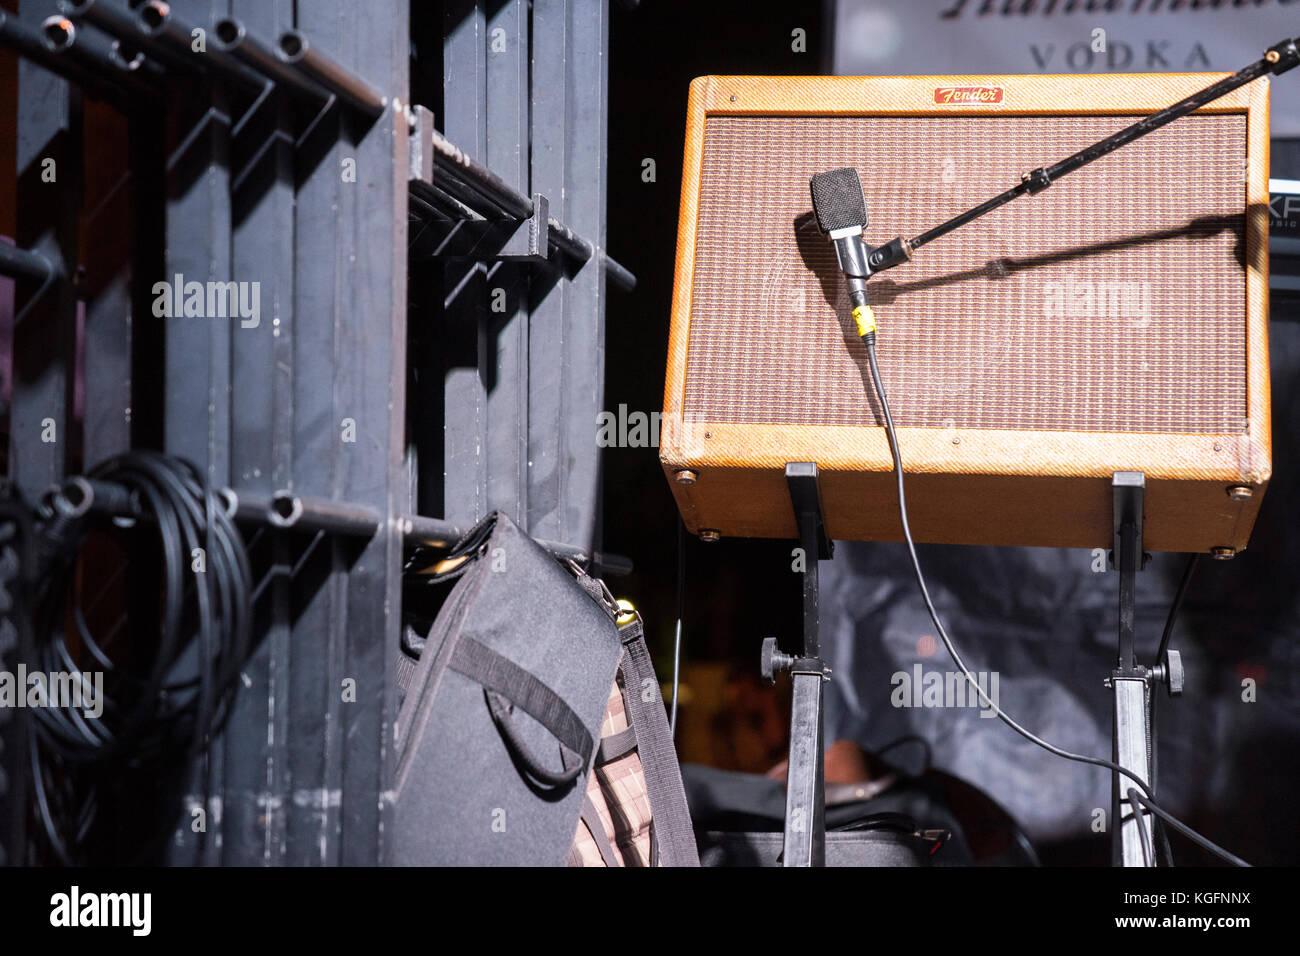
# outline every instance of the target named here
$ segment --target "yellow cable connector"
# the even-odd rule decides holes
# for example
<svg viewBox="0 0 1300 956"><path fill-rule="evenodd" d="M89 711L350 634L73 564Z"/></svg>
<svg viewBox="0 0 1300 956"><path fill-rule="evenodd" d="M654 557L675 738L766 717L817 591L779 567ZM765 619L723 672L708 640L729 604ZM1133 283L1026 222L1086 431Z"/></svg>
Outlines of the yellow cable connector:
<svg viewBox="0 0 1300 956"><path fill-rule="evenodd" d="M616 621L617 626L621 628L632 622L637 616L637 612L631 601L619 598L616 602L621 613L617 616Z"/></svg>
<svg viewBox="0 0 1300 956"><path fill-rule="evenodd" d="M874 313L869 305L863 305L854 308L852 314L856 322L859 336L865 336L876 331L876 326Z"/></svg>

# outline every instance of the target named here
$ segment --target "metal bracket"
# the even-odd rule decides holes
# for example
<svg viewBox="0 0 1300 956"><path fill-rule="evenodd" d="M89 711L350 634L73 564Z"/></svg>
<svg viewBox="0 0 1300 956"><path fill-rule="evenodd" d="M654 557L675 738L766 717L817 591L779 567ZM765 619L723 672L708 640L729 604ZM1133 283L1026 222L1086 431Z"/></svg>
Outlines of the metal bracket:
<svg viewBox="0 0 1300 956"><path fill-rule="evenodd" d="M1145 476L1140 472L1115 472L1112 479L1112 542L1116 565L1120 573L1119 606L1119 674L1130 675L1135 665L1133 647L1135 608L1135 578L1143 552L1142 536Z"/></svg>
<svg viewBox="0 0 1300 956"><path fill-rule="evenodd" d="M611 283L630 291L635 285L635 277L607 254L550 215L548 198L538 192L527 198L442 136L436 129L432 112L417 104L408 110L410 162L408 181L413 216L425 222L436 221L441 228L418 231L412 242L412 254L418 258L456 257L546 262L571 272L596 257Z"/></svg>
<svg viewBox="0 0 1300 956"><path fill-rule="evenodd" d="M813 551L805 535L805 522L810 519L817 559L828 560L833 557L833 542L827 537L821 504L817 464L810 462L793 462L786 465L785 474L801 542L809 552Z"/></svg>
<svg viewBox="0 0 1300 956"><path fill-rule="evenodd" d="M480 173L485 185L492 194L504 194L510 187L464 157L462 175L452 175L437 163L436 133L433 113L426 107L417 105L409 110L409 168L408 185L416 214L427 212L449 224L445 234L415 249L417 255L548 262L552 242L549 200L542 193L534 193L530 203L521 196L499 214L493 210L473 207L472 202L482 203L483 195L467 196L465 177L473 182Z"/></svg>
<svg viewBox="0 0 1300 956"><path fill-rule="evenodd" d="M547 261L550 241L549 236L549 201L542 193L533 193L533 215L517 224L504 239L496 256L503 259L543 262ZM509 227L508 222L502 225Z"/></svg>

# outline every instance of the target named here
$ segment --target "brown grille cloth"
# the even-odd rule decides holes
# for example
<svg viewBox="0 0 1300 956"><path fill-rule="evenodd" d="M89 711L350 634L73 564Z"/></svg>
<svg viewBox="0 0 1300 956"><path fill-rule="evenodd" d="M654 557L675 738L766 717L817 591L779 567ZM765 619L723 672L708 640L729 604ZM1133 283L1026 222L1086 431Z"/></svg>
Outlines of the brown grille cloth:
<svg viewBox="0 0 1300 956"><path fill-rule="evenodd" d="M1180 433L1238 433L1246 429L1244 232L1246 120L1242 114L1189 116L1066 177L1041 194L1020 199L918 250L916 259L871 280L883 377L900 426ZM870 221L865 236L870 244L915 235L1016 183L1022 172L1051 163L1131 123L1129 116L952 117L823 117L717 116L706 120L683 411L686 421L853 425L880 421L831 242L817 233L810 212L808 177L819 171L854 165L862 175Z"/></svg>

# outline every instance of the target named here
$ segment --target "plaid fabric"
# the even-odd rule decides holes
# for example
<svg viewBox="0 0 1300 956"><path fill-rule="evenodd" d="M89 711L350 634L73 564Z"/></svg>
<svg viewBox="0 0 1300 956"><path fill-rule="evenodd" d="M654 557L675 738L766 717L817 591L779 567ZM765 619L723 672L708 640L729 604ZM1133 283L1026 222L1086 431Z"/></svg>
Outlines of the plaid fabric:
<svg viewBox="0 0 1300 956"><path fill-rule="evenodd" d="M603 765L598 763L588 779L587 795L595 809L604 833L594 835L584 819L580 818L567 861L568 866L606 866L597 841L607 837L621 866L650 866L651 825L652 821L647 785L639 755L634 750ZM601 731L602 740L629 728L623 700L624 680L621 667L612 686Z"/></svg>

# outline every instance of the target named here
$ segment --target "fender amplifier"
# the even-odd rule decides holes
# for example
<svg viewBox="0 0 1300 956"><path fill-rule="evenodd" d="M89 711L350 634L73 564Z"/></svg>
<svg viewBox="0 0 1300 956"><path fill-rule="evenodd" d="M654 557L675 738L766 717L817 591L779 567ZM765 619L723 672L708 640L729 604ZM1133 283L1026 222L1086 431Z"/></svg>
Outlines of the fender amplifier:
<svg viewBox="0 0 1300 956"><path fill-rule="evenodd" d="M1147 549L1233 553L1245 547L1271 470L1267 340L1268 84L1262 79L918 250L915 259L869 280L880 362L908 478L909 515L916 540L953 543L1095 547L1111 544L1112 473L1137 470L1146 476L1144 541ZM688 529L706 536L798 537L784 470L788 461L817 463L827 531L835 539L902 540L884 423L832 244L815 229L808 184L815 172L855 166L863 181L869 220L863 237L872 245L921 232L1011 186L1028 170L1052 163L1221 78L1207 73L1067 76L809 77L701 77L691 84L660 459Z"/></svg>

